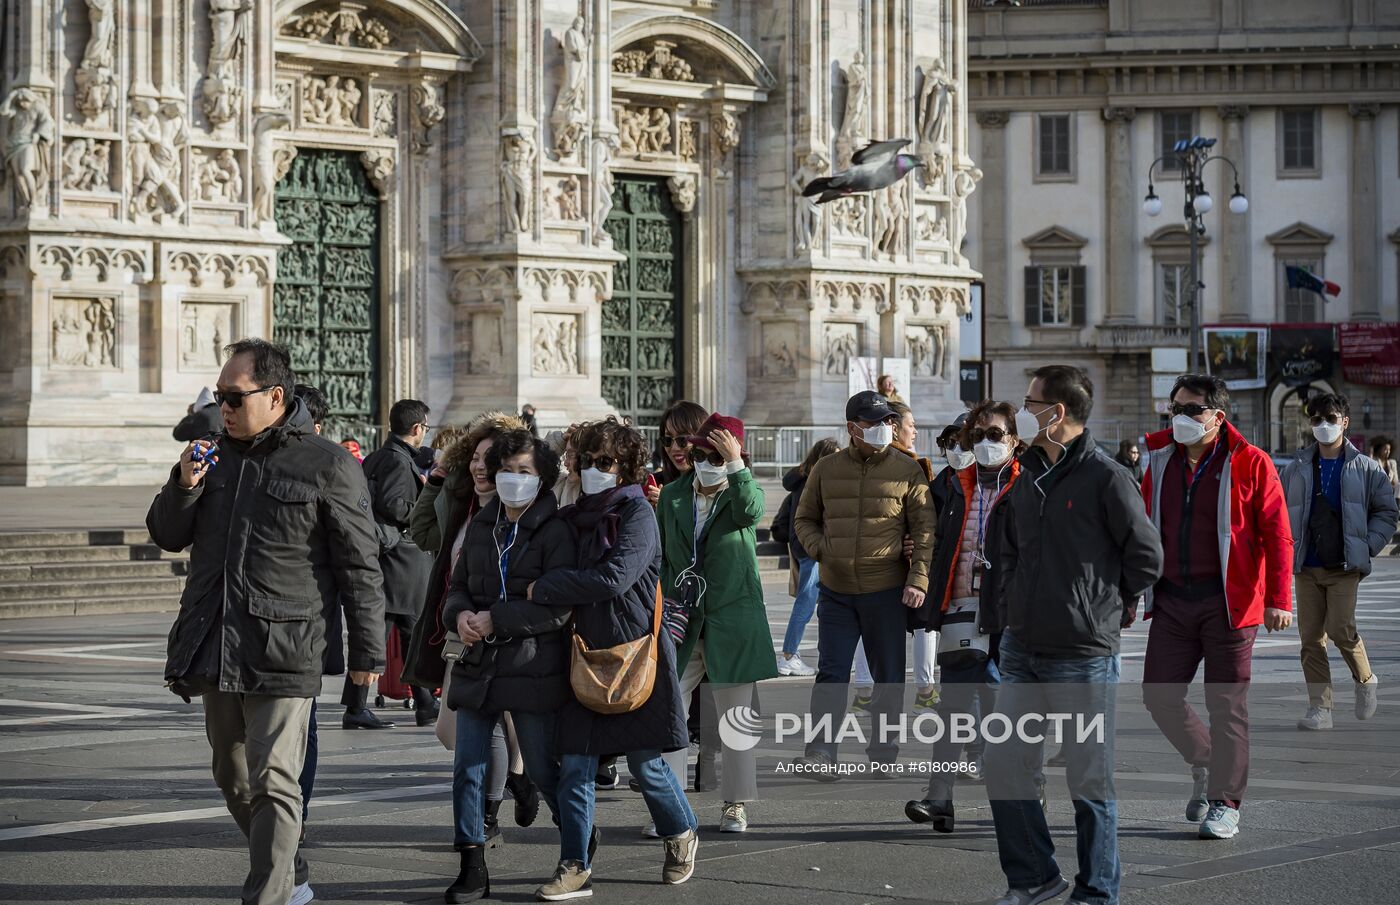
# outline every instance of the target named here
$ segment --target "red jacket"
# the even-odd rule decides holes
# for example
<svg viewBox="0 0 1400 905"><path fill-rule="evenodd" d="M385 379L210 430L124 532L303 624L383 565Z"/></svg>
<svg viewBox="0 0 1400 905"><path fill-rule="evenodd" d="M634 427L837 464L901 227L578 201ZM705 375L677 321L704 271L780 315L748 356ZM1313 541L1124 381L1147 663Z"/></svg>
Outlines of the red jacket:
<svg viewBox="0 0 1400 905"><path fill-rule="evenodd" d="M1235 629L1262 624L1265 607L1291 611L1293 539L1281 482L1271 459L1258 448L1248 443L1231 424L1224 422L1218 442L1226 442L1229 453L1222 476L1217 517L1224 588L1231 624ZM1168 461L1177 447L1170 429L1147 435L1148 463L1141 486L1148 514L1159 531L1161 479ZM1146 596L1145 618L1152 618L1153 595L1150 590Z"/></svg>

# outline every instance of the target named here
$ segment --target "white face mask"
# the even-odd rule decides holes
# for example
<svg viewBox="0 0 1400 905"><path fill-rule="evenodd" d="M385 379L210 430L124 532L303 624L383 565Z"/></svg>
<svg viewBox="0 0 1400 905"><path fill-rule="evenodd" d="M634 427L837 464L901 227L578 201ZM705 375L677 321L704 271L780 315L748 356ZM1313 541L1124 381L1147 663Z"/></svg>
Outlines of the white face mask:
<svg viewBox="0 0 1400 905"><path fill-rule="evenodd" d="M1029 438L1027 442L1032 442L1046 429L1053 425L1059 418L1054 419L1042 429L1039 423L1037 413L1032 413L1024 407L1016 412L1015 419L1016 435L1021 438Z"/></svg>
<svg viewBox="0 0 1400 905"><path fill-rule="evenodd" d="M725 465L716 466L712 465L707 461L692 463L697 477L697 483L704 487L714 487L727 480L727 469Z"/></svg>
<svg viewBox="0 0 1400 905"><path fill-rule="evenodd" d="M581 471L581 489L583 494L588 495L604 492L616 486L618 482L618 474L602 472L595 468L589 468Z"/></svg>
<svg viewBox="0 0 1400 905"><path fill-rule="evenodd" d="M500 472L496 475L496 492L504 504L516 508L525 506L533 502L539 491L542 479L537 475Z"/></svg>
<svg viewBox="0 0 1400 905"><path fill-rule="evenodd" d="M954 444L945 450L945 456L950 466L955 470L960 470L973 464L975 460L974 453L965 451L958 445Z"/></svg>
<svg viewBox="0 0 1400 905"><path fill-rule="evenodd" d="M1341 424L1337 423L1324 422L1313 427L1311 431L1320 444L1329 445L1336 442L1343 434L1344 429Z"/></svg>
<svg viewBox="0 0 1400 905"><path fill-rule="evenodd" d="M874 427L862 429L864 441L879 450L888 446L892 443L894 433L893 426L889 424L881 424Z"/></svg>
<svg viewBox="0 0 1400 905"><path fill-rule="evenodd" d="M1206 425L1187 415L1175 415L1172 420L1173 439L1178 443L1189 446L1200 442L1205 436L1209 429Z"/></svg>
<svg viewBox="0 0 1400 905"><path fill-rule="evenodd" d="M974 446L974 455L978 464L988 467L994 467L1003 464L1010 456L1010 450L1005 443L985 439Z"/></svg>

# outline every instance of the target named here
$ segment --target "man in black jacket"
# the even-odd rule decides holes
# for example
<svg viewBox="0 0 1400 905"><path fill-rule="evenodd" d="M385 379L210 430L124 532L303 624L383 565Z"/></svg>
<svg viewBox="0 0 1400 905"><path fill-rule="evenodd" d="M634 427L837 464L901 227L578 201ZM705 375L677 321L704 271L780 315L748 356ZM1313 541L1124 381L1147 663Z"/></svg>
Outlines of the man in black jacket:
<svg viewBox="0 0 1400 905"><path fill-rule="evenodd" d="M430 555L417 547L407 533L409 518L423 483L414 459L428 432L428 406L417 399L398 400L390 409L390 437L386 443L363 460L363 470L370 489L371 509L380 543L379 560L383 577L387 629L398 631L401 649L407 650L417 616L424 604L432 563ZM341 703L347 708L342 721L345 729L390 729L395 724L381 719L368 707L368 688L346 681ZM417 726L433 725L437 717L437 706L430 689L411 686Z"/></svg>
<svg viewBox="0 0 1400 905"><path fill-rule="evenodd" d="M176 441L188 443L194 440L203 439L223 431L223 421L220 407L214 400L213 392L206 386L201 391L196 400L189 408L186 415L171 432Z"/></svg>
<svg viewBox="0 0 1400 905"><path fill-rule="evenodd" d="M190 548L190 569L179 612L169 637L165 678L170 689L187 699L202 696L215 777L230 811L249 842L250 865L241 900L252 905L301 905L312 900L306 865L297 852L301 801L297 778L303 763L311 701L320 691L325 632L322 601L333 590L341 596L349 629L349 668L356 684L371 685L383 667L383 595L367 490L362 471L338 446L315 435L304 405L291 397L294 380L287 351L263 339L247 339L231 345L216 389L225 425L217 447L204 439L190 443L148 512L147 527L155 543L171 553Z"/></svg>
<svg viewBox="0 0 1400 905"><path fill-rule="evenodd" d="M1055 726L1040 720L1022 721L1028 714L1075 714L1080 719L1061 725L1077 825L1079 869L1070 902L1117 903L1121 871L1117 848L1117 813L1113 787L1113 701L1119 674L1120 630L1134 622L1136 599L1156 582L1162 570L1162 546L1131 476L1098 448L1085 425L1093 407L1093 387L1086 374L1071 366L1046 366L1035 371L1021 410L1016 415L1017 436L1033 445L1021 458L1022 475L1009 492L1002 529L999 588L1007 613L998 662L1003 684L997 710L1019 729L1004 744L987 744L986 771L1001 863L1009 888L1003 903L1033 905L1059 895L1068 887L1055 861L1053 843L1028 764L1040 763L1045 735L1053 734ZM1102 727L1082 741L1078 726Z"/></svg>

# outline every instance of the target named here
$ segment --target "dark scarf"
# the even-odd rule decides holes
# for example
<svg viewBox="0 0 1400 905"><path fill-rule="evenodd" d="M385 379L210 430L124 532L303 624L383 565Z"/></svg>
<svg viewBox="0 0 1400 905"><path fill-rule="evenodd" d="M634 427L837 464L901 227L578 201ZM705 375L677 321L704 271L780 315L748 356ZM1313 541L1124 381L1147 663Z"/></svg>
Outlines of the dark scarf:
<svg viewBox="0 0 1400 905"><path fill-rule="evenodd" d="M644 499L643 486L634 484L615 487L602 493L582 496L577 503L560 511L560 517L570 524L574 531L579 545L579 561L593 563L600 561L606 553L615 544L621 519L617 511L631 499Z"/></svg>

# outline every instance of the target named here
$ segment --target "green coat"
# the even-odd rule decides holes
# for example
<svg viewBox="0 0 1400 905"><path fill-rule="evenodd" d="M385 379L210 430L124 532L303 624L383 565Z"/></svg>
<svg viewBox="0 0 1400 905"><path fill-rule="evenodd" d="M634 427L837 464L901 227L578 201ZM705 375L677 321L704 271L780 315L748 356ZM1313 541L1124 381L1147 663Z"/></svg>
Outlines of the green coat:
<svg viewBox="0 0 1400 905"><path fill-rule="evenodd" d="M773 643L766 613L756 554L756 526L765 513L764 493L747 468L730 475L728 487L722 491L703 533L704 554L701 572L708 585L697 609L691 613L687 635L677 654L678 669L683 670L698 640L704 638L708 679L715 684L743 684L777 677ZM676 596L675 578L691 564L695 517L694 472L683 475L662 488L658 509L663 557L661 577L664 596Z"/></svg>

